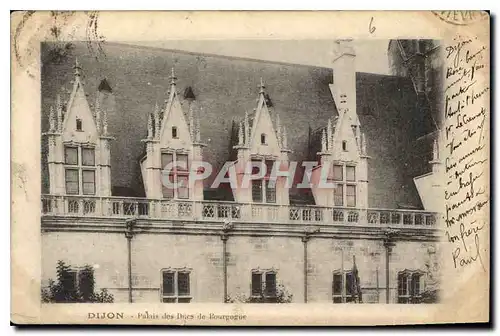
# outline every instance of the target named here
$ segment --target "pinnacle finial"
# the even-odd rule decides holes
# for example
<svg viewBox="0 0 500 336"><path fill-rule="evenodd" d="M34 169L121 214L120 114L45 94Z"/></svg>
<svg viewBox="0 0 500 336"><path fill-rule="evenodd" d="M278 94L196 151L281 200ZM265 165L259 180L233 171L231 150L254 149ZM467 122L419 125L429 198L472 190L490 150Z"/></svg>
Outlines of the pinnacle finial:
<svg viewBox="0 0 500 336"><path fill-rule="evenodd" d="M78 58L75 58L75 64L73 68L74 68L75 72L74 71L75 76L79 77L81 74L81 69L82 69L78 61Z"/></svg>
<svg viewBox="0 0 500 336"><path fill-rule="evenodd" d="M194 105L190 104L189 109L189 130L191 139L194 139L195 137L195 132L194 117L193 106Z"/></svg>
<svg viewBox="0 0 500 336"><path fill-rule="evenodd" d="M160 126L161 128L160 122L160 118L159 107L157 102L155 102L155 105L153 113L154 119L154 134L158 139L160 132Z"/></svg>
<svg viewBox="0 0 500 336"><path fill-rule="evenodd" d="M433 160L436 161L439 159L438 140L437 142L436 138L433 143Z"/></svg>
<svg viewBox="0 0 500 336"><path fill-rule="evenodd" d="M326 134L326 142L327 150L331 150L333 147L333 130L332 123L331 119L328 119Z"/></svg>
<svg viewBox="0 0 500 336"><path fill-rule="evenodd" d="M99 94L96 99L95 108L95 114L96 128L98 133L100 133L101 129L101 110L100 105Z"/></svg>
<svg viewBox="0 0 500 336"><path fill-rule="evenodd" d="M108 135L108 120L107 109L103 109L102 120L102 127L103 135L106 136Z"/></svg>
<svg viewBox="0 0 500 336"><path fill-rule="evenodd" d="M325 129L323 129L321 139L321 152L324 153L326 152L327 148L327 138Z"/></svg>
<svg viewBox="0 0 500 336"><path fill-rule="evenodd" d="M174 67L172 67L171 70L171 74L170 78L171 80L170 84L172 85L176 85L176 81L177 77L176 78Z"/></svg>
<svg viewBox="0 0 500 336"><path fill-rule="evenodd" d="M200 121L200 117L196 118L196 122L195 135L195 139L197 143L201 142L201 132Z"/></svg>
<svg viewBox="0 0 500 336"><path fill-rule="evenodd" d="M249 144L250 131L249 120L248 112L246 111L245 110L244 127L244 133L245 145L248 146Z"/></svg>
<svg viewBox="0 0 500 336"><path fill-rule="evenodd" d="M154 115L150 114L148 116L148 139L152 139L153 137L154 127L154 123L153 116Z"/></svg>
<svg viewBox="0 0 500 336"><path fill-rule="evenodd" d="M56 108L57 124L57 128L58 132L62 132L62 125L63 119L62 112L63 114L62 108L62 104L61 99L59 93L56 97Z"/></svg>
<svg viewBox="0 0 500 336"><path fill-rule="evenodd" d="M240 121L238 129L238 144L239 146L243 146L244 143L243 122Z"/></svg>
<svg viewBox="0 0 500 336"><path fill-rule="evenodd" d="M279 145L282 146L282 127L280 118L278 113L276 113L276 131L278 142Z"/></svg>
<svg viewBox="0 0 500 336"><path fill-rule="evenodd" d="M287 135L286 126L283 126L283 135L282 146L284 149L288 149L288 144Z"/></svg>
<svg viewBox="0 0 500 336"><path fill-rule="evenodd" d="M50 130L48 131L53 132L54 132L56 127L56 119L54 111L54 109L51 105L50 110L49 118Z"/></svg>
<svg viewBox="0 0 500 336"><path fill-rule="evenodd" d="M362 154L365 155L367 154L367 148L366 137L365 133L361 133L361 142Z"/></svg>

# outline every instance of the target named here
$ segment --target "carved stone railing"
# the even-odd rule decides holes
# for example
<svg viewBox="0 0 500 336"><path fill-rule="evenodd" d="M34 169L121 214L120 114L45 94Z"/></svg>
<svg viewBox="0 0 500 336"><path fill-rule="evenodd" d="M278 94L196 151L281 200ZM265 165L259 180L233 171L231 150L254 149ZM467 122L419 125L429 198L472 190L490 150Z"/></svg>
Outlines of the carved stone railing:
<svg viewBox="0 0 500 336"><path fill-rule="evenodd" d="M286 206L271 204L258 204L212 201L192 201L137 198L105 197L66 196L42 195L42 215L89 217L117 217L128 218L132 217L158 219L203 220L224 222L230 219L245 222L314 224L333 225L399 227L434 227L436 222L436 213L417 210L340 208L339 207L299 206Z"/></svg>

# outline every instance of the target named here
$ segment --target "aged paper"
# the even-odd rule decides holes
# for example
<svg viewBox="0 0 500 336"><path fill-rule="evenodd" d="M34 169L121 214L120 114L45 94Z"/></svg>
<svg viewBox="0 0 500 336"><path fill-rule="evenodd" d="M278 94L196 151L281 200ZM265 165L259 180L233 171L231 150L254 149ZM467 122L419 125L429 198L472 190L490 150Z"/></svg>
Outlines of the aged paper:
<svg viewBox="0 0 500 336"><path fill-rule="evenodd" d="M14 12L11 17L12 101L12 182L11 321L24 324L295 325L374 325L489 322L490 230L490 145L490 15L480 11L449 11L428 12Z"/></svg>

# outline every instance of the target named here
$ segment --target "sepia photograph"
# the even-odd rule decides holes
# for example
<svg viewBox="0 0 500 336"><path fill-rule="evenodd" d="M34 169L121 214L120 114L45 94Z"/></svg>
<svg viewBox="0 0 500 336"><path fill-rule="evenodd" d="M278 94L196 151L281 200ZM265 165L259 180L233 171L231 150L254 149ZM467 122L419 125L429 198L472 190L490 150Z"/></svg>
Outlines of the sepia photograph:
<svg viewBox="0 0 500 336"><path fill-rule="evenodd" d="M489 246L483 235L488 234L488 153L489 129L484 126L489 103L482 102L489 93L487 72L489 49L478 41L451 43L446 36L385 37L277 38L148 39L126 40L104 38L87 28L87 38L62 38L63 23L68 26L74 12L50 12L51 38L38 43L39 62L33 73L40 93L37 161L39 198L38 251L33 251L39 259L39 303L42 307L107 304L106 308L90 308L80 317L89 321L155 321L202 324L246 321L246 306L267 311L300 304L329 306L368 309L372 307L437 307L450 301L445 287L451 273L481 267L485 278L489 267ZM218 304L235 309L188 312L198 304ZM137 312L124 312L121 305L141 306ZM430 13L432 18L446 25L448 18ZM90 20L89 27L97 29L98 12Z"/></svg>
<svg viewBox="0 0 500 336"><path fill-rule="evenodd" d="M223 41L184 44L207 49L218 43L235 51L239 45L254 50L274 47L301 50L305 59L312 44L331 53L331 67L324 67L173 50L157 47L106 43L98 57L91 55L85 43L42 44L42 192L42 300L49 302L159 302L167 303L220 302L284 303L293 302L368 303L408 303L435 302L438 298L438 247L436 229L436 172L440 166L436 135L439 124L440 76L443 64L439 40L393 40L371 43L382 50L366 48L372 55L386 55L385 73L357 72L355 45L364 41L339 40L335 41Z"/></svg>

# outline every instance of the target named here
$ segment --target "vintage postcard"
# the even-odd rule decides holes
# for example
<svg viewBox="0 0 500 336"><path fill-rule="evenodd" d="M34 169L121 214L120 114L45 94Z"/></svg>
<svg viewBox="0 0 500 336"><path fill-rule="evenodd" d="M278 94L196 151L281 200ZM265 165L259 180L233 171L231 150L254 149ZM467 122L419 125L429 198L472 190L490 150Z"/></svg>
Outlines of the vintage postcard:
<svg viewBox="0 0 500 336"><path fill-rule="evenodd" d="M450 11L416 12L14 12L11 17L12 96L12 289L11 321L20 324L281 325L384 325L489 322L490 240L490 19L486 11Z"/></svg>

